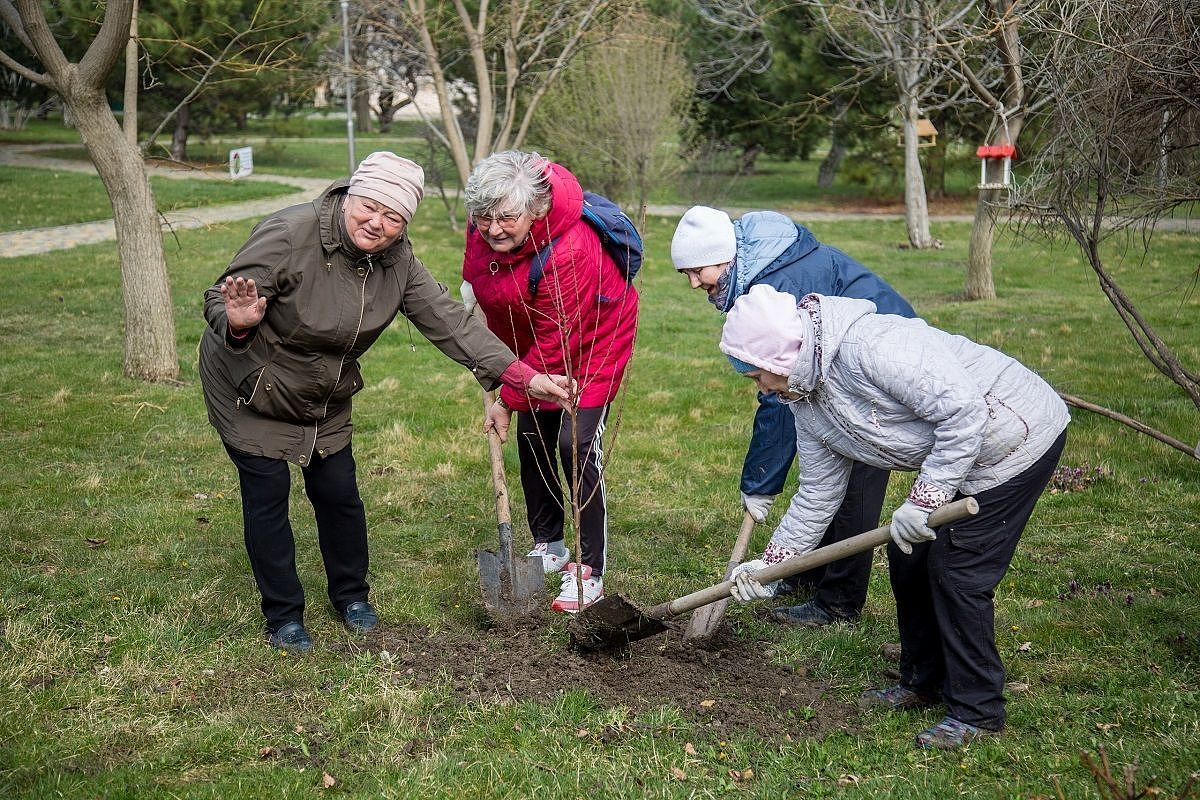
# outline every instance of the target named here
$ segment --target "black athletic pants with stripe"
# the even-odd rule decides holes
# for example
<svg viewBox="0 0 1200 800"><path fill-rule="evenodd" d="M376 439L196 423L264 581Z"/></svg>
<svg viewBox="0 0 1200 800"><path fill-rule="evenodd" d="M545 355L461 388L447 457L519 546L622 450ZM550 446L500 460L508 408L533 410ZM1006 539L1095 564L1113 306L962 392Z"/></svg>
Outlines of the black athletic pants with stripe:
<svg viewBox="0 0 1200 800"><path fill-rule="evenodd" d="M608 406L578 409L574 418L559 409L516 413L521 481L529 523L535 544L563 540L566 509L571 508L574 498L576 465L578 465L578 496L580 508L580 535L582 550L575 560L592 567L592 577L600 577L605 569L608 525L603 469L602 437ZM560 462L567 481L568 495L564 504L563 486L559 476Z"/></svg>

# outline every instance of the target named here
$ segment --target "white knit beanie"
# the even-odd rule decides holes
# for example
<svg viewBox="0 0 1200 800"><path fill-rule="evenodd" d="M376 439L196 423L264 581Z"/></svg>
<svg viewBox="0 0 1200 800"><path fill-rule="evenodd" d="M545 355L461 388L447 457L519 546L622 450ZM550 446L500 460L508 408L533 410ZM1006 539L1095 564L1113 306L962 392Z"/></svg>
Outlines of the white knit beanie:
<svg viewBox="0 0 1200 800"><path fill-rule="evenodd" d="M672 238L671 255L676 270L690 269L732 262L735 254L736 244L734 227L729 215L720 210L704 206L694 206L683 215Z"/></svg>

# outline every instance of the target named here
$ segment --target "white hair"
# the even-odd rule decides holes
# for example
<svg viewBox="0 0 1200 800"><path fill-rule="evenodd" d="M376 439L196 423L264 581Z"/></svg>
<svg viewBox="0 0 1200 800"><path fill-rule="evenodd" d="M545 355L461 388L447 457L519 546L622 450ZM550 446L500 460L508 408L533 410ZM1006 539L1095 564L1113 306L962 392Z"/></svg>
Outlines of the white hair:
<svg viewBox="0 0 1200 800"><path fill-rule="evenodd" d="M546 170L547 160L537 153L510 150L494 153L477 164L468 179L463 194L464 204L469 214L484 216L524 212L536 218L543 217L551 205L551 188Z"/></svg>

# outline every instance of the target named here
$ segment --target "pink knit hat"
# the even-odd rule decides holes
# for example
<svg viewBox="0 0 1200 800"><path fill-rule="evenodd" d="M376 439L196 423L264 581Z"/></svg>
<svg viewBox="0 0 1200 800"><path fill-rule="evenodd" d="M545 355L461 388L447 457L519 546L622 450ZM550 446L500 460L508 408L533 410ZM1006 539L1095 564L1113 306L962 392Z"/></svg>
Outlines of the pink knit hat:
<svg viewBox="0 0 1200 800"><path fill-rule="evenodd" d="M789 376L799 358L803 341L804 325L799 313L795 297L764 284L753 287L735 302L727 317L719 346L720 350L729 357L736 369L741 361L776 375Z"/></svg>
<svg viewBox="0 0 1200 800"><path fill-rule="evenodd" d="M414 162L387 151L376 151L363 159L351 177L348 194L368 198L383 204L402 216L409 223L423 196L424 173L422 167Z"/></svg>

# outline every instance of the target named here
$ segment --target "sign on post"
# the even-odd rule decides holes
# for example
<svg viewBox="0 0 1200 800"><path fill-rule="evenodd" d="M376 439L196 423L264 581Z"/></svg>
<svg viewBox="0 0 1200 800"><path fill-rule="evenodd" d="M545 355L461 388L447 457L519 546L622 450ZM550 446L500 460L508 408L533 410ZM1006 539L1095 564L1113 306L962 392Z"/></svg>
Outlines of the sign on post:
<svg viewBox="0 0 1200 800"><path fill-rule="evenodd" d="M253 168L252 147L248 146L229 150L229 169L231 179L237 179L252 174Z"/></svg>

